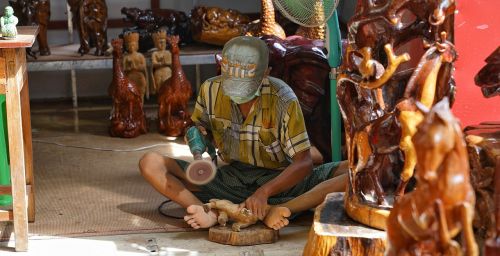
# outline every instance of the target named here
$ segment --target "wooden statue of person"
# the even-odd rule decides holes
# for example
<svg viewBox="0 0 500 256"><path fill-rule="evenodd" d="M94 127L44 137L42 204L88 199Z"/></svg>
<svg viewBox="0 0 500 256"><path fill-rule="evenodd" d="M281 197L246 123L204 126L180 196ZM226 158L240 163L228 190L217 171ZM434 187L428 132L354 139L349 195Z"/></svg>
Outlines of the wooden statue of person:
<svg viewBox="0 0 500 256"><path fill-rule="evenodd" d="M139 46L139 33L128 33L124 35L125 44L127 49L128 54L124 56L123 61L123 66L126 76L136 84L138 88L141 95L142 101L144 101L144 96L146 93L148 85L147 78L147 69L145 57L140 53L138 52Z"/></svg>
<svg viewBox="0 0 500 256"><path fill-rule="evenodd" d="M157 50L153 52L151 57L152 61L153 77L153 89L155 93L158 93L161 86L166 80L172 76L172 72L171 68L172 62L172 55L170 51L166 50L167 42L167 35L165 31L161 30L153 34L153 38L155 46Z"/></svg>

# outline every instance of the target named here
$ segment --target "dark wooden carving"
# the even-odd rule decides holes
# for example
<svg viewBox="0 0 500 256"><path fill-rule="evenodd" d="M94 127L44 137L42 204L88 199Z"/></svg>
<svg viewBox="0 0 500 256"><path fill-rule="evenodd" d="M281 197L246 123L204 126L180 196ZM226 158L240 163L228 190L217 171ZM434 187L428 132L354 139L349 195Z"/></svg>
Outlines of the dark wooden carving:
<svg viewBox="0 0 500 256"><path fill-rule="evenodd" d="M120 12L125 16L125 20L132 22L134 27L124 29L123 33L130 32L136 32L140 34L140 38L139 43L141 52L145 52L154 47L152 36L152 33L156 32L161 29L166 31L167 34L172 35L179 35L180 39L180 44L184 45L192 41L190 28L189 25L189 19L184 12L170 9L156 9L152 10L150 9L142 10L138 8L129 8L123 7Z"/></svg>
<svg viewBox="0 0 500 256"><path fill-rule="evenodd" d="M183 70L179 58L180 51L178 46L179 38L178 36L167 36L167 42L171 45L172 61L172 76L161 85L158 97L159 109L158 115L159 123L159 131L168 136L179 136L183 135L185 128L192 123L187 107L188 102L192 95L192 87Z"/></svg>
<svg viewBox="0 0 500 256"><path fill-rule="evenodd" d="M107 37L107 6L105 0L67 0L69 5L70 5L73 16L73 23L79 32L80 42L80 47L77 51L82 55L87 54L91 48L96 47L95 56L104 56L108 48Z"/></svg>
<svg viewBox="0 0 500 256"><path fill-rule="evenodd" d="M147 132L146 125L146 121L143 109L143 104L141 94L135 83L126 77L122 67L123 39L116 39L112 40L113 52L113 79L109 87L108 91L113 100L113 106L111 116L111 124L109 132L111 136L116 137L131 138L136 137Z"/></svg>
<svg viewBox="0 0 500 256"><path fill-rule="evenodd" d="M500 237L500 214L500 205L499 198L494 198L499 192L494 190L500 186L500 154L500 122L487 122L477 125L469 126L464 129L471 168L471 180L476 196L475 217L473 222L474 226L476 239L481 248L487 239L499 241L489 246L492 248L496 246L497 250L500 251L500 240L497 239Z"/></svg>
<svg viewBox="0 0 500 256"><path fill-rule="evenodd" d="M22 26L26 26L39 25L39 32L37 36L37 40L39 48L39 54L43 56L50 55L50 49L48 44L47 35L47 28L50 18L50 0L19 0L15 1L9 1L10 5L14 8L15 14L19 19L18 25ZM31 50L29 47L27 50L28 55L36 58L36 53Z"/></svg>
<svg viewBox="0 0 500 256"><path fill-rule="evenodd" d="M351 217L370 226L384 229L386 216L394 201L394 196L402 194L413 173L416 160L411 138L422 117L416 110L415 102L421 101L429 108L447 95L452 105L454 94L454 82L452 78L453 62L456 56L453 44L453 13L455 9L454 0L400 0L388 1L360 0L357 5L356 12L348 24L348 43L338 78L337 96L344 122L346 138L346 147L350 165L349 188L346 194L346 209Z"/></svg>
<svg viewBox="0 0 500 256"><path fill-rule="evenodd" d="M317 147L323 157L324 161L331 161L331 147L330 132L325 132L330 130L330 109L329 100L330 96L329 83L329 77L330 67L327 60L326 49L321 40L312 40L298 36L289 38L285 40L279 38L275 36L265 36L261 38L266 42L270 51L269 65L271 69L270 75L281 79L287 83L293 90L298 98L303 112L307 130L313 145Z"/></svg>
<svg viewBox="0 0 500 256"><path fill-rule="evenodd" d="M194 40L205 43L217 45L223 45L233 37L244 35L247 29L247 26L250 20L247 16L235 10L213 7L197 6L191 10L191 28Z"/></svg>
<svg viewBox="0 0 500 256"><path fill-rule="evenodd" d="M415 190L403 196L394 206L388 218L387 228L388 248L387 255L463 255L477 256L479 251L474 239L472 224L474 212L475 196L470 180L467 152L459 124L450 111L448 100L444 99L433 107L425 116L412 139L415 146L418 161L415 176L417 183ZM462 247L452 239L462 231L463 240Z"/></svg>
<svg viewBox="0 0 500 256"><path fill-rule="evenodd" d="M500 47L497 47L495 51L485 60L487 63L479 72L475 77L475 81L476 85L480 86L483 94L486 97L492 97L500 95Z"/></svg>

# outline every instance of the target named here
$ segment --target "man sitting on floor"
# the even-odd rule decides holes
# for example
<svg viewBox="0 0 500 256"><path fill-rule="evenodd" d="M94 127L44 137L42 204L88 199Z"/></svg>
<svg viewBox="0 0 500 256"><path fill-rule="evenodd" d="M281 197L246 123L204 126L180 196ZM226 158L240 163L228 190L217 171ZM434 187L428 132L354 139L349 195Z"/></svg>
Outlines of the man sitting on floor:
<svg viewBox="0 0 500 256"><path fill-rule="evenodd" d="M345 191L347 163L329 163L313 168L309 141L301 109L296 96L289 86L281 80L268 76L268 48L261 39L253 37L238 37L231 40L223 47L221 65L222 75L209 79L201 86L192 119L196 126L205 134L210 134L222 160L229 164L218 168L216 176L210 183L200 186L193 185L186 179L185 170L189 163L151 152L144 155L140 161L141 174L159 192L187 209L186 222L194 228L209 228L217 223L217 211L205 212L201 204L212 198L226 199L245 207L258 216L270 228L279 229L287 225L290 213L297 213L317 206L323 201L327 193Z"/></svg>

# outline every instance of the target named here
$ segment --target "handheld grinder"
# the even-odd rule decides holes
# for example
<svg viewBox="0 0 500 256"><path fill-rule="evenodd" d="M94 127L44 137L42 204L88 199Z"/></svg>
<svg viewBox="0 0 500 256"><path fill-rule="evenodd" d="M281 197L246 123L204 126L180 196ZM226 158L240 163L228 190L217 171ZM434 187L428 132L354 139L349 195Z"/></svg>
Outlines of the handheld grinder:
<svg viewBox="0 0 500 256"><path fill-rule="evenodd" d="M207 141L205 137L201 133L197 127L193 126L188 129L186 133L186 139L191 152L193 155L194 161L190 163L186 171L186 177L188 180L190 182L197 185L203 185L208 183L215 177L217 169L214 163L217 159L215 148L211 142ZM202 155L206 150L209 154L212 161L202 159Z"/></svg>

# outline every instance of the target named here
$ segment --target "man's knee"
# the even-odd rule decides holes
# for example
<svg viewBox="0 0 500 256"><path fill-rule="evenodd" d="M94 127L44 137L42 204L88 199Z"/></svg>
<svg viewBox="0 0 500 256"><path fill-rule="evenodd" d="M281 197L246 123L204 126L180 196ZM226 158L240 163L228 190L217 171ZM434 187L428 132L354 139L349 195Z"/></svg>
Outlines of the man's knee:
<svg viewBox="0 0 500 256"><path fill-rule="evenodd" d="M140 159L139 163L139 167L140 171L143 176L148 176L152 174L150 173L153 173L157 167L163 165L164 161L164 157L161 155L155 152L148 152Z"/></svg>

